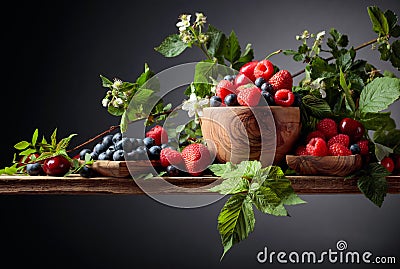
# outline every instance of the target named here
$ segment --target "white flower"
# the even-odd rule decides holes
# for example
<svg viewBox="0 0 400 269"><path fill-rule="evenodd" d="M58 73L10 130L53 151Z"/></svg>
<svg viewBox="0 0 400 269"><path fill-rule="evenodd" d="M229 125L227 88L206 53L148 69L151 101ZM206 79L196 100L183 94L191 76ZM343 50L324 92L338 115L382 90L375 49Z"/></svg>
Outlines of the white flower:
<svg viewBox="0 0 400 269"><path fill-rule="evenodd" d="M103 107L107 107L109 103L110 100L108 98L104 98L102 101L102 105Z"/></svg>
<svg viewBox="0 0 400 269"><path fill-rule="evenodd" d="M181 40L185 43L190 43L193 39L192 35L189 32L185 31L183 32L181 32L180 35Z"/></svg>
<svg viewBox="0 0 400 269"><path fill-rule="evenodd" d="M206 22L206 18L208 18L202 13L195 13L196 17L195 24L199 26L203 26Z"/></svg>
<svg viewBox="0 0 400 269"><path fill-rule="evenodd" d="M190 96L189 100L185 100L183 103L182 108L182 110L188 111L189 118L195 116L196 120L200 115L200 118L203 114L203 113L202 109L208 105L209 101L207 98L199 98L194 94L196 93L192 93Z"/></svg>
<svg viewBox="0 0 400 269"><path fill-rule="evenodd" d="M113 102L113 106L117 108L121 106L124 102L121 98L116 98Z"/></svg>
<svg viewBox="0 0 400 269"><path fill-rule="evenodd" d="M199 34L198 39L200 43L205 43L208 39L208 35L203 34Z"/></svg>
<svg viewBox="0 0 400 269"><path fill-rule="evenodd" d="M319 90L322 98L324 98L322 99L326 98L326 94L327 95L325 90L321 88Z"/></svg>
<svg viewBox="0 0 400 269"><path fill-rule="evenodd" d="M180 32L182 32L186 30L190 25L190 21L191 15L183 14L178 18L182 21L179 21L176 25L179 29Z"/></svg>
<svg viewBox="0 0 400 269"><path fill-rule="evenodd" d="M123 84L121 80L116 78L115 77L113 85L111 86L115 89L119 89L122 85Z"/></svg>

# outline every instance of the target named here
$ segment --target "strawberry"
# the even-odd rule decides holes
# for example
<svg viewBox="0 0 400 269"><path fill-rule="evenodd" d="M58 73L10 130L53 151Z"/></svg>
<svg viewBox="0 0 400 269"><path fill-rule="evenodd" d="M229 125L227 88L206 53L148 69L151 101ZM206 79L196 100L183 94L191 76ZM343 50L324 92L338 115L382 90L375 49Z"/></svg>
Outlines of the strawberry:
<svg viewBox="0 0 400 269"><path fill-rule="evenodd" d="M277 72L267 81L273 86L274 92L275 92L280 89L286 89L291 90L293 85L293 79L289 71L285 70L281 70Z"/></svg>
<svg viewBox="0 0 400 269"><path fill-rule="evenodd" d="M166 131L162 126L158 125L156 125L147 132L146 133L145 137L150 137L154 139L156 145L160 145L164 143L167 143L168 139L168 135Z"/></svg>
<svg viewBox="0 0 400 269"><path fill-rule="evenodd" d="M216 89L216 95L221 98L223 104L224 104L224 100L227 95L235 92L234 86L232 82L228 80L222 80L217 84Z"/></svg>
<svg viewBox="0 0 400 269"><path fill-rule="evenodd" d="M344 134L338 134L332 137L332 138L328 140L328 142L327 144L329 148L332 144L337 143L341 144L347 148L348 148L350 143L350 139L348 135Z"/></svg>
<svg viewBox="0 0 400 269"><path fill-rule="evenodd" d="M183 168L184 161L181 155L181 153L176 150L172 149L167 147L168 148L163 148L160 153L160 160L161 166L166 167L167 167L170 165L172 165L178 168Z"/></svg>
<svg viewBox="0 0 400 269"><path fill-rule="evenodd" d="M243 74L253 82L255 81L254 70L256 66L258 63L258 61L252 61L245 64L240 68L239 73Z"/></svg>
<svg viewBox="0 0 400 269"><path fill-rule="evenodd" d="M360 140L364 134L365 133L365 129L363 125L358 121L351 118L344 118L340 121L339 125L339 129L340 133L346 134L350 137L351 141L356 142Z"/></svg>
<svg viewBox="0 0 400 269"><path fill-rule="evenodd" d="M258 63L254 69L254 78L256 79L260 77L261 77L266 81L267 81L273 76L274 72L274 67L272 63L268 60L263 60L259 62Z"/></svg>
<svg viewBox="0 0 400 269"><path fill-rule="evenodd" d="M252 87L244 88L238 92L237 96L237 100L240 105L244 106L248 106L253 107L258 105L261 95L260 90L255 86Z"/></svg>
<svg viewBox="0 0 400 269"><path fill-rule="evenodd" d="M317 123L316 129L322 132L328 140L337 134L337 126L336 122L332 119L328 118L324 118Z"/></svg>
<svg viewBox="0 0 400 269"><path fill-rule="evenodd" d="M327 156L328 154L328 149L325 140L321 139L323 138L315 137L317 138L312 138L308 144L306 145L306 149L309 155L316 156Z"/></svg>
<svg viewBox="0 0 400 269"><path fill-rule="evenodd" d="M306 139L306 143L308 143L311 139L315 137L319 137L325 140L326 139L324 134L320 131L318 130L316 130L311 132L307 135Z"/></svg>
<svg viewBox="0 0 400 269"><path fill-rule="evenodd" d="M295 151L295 155L297 156L301 156L308 155L308 153L305 145L301 145L297 147Z"/></svg>
<svg viewBox="0 0 400 269"><path fill-rule="evenodd" d="M336 156L347 156L352 155L352 154L351 150L347 147L340 143L334 143L329 146L329 155Z"/></svg>
<svg viewBox="0 0 400 269"><path fill-rule="evenodd" d="M202 174L203 172L211 163L212 162L210 153L208 149L205 145L198 143L193 143L195 144L190 144L183 149L181 154L183 159L186 166L187 172L193 176L198 176Z"/></svg>
<svg viewBox="0 0 400 269"><path fill-rule="evenodd" d="M291 106L294 102L295 101L295 97L293 93L291 90L285 89L279 89L281 90L277 90L274 96L274 100L276 104L282 106L287 107Z"/></svg>
<svg viewBox="0 0 400 269"><path fill-rule="evenodd" d="M363 155L368 155L369 151L369 141L367 139L363 139L357 142L357 143L360 148L360 154Z"/></svg>

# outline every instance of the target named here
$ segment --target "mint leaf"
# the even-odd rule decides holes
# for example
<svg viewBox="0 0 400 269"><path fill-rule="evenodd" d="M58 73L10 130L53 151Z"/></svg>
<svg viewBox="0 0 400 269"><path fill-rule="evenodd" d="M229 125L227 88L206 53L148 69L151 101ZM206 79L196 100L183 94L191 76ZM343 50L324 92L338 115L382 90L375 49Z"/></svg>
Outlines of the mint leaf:
<svg viewBox="0 0 400 269"><path fill-rule="evenodd" d="M208 27L207 34L209 36L209 40L207 44L207 50L210 55L218 59L220 64L223 64L223 60L221 55L224 47L224 43L226 38L224 33L213 26L209 25Z"/></svg>
<svg viewBox="0 0 400 269"><path fill-rule="evenodd" d="M390 173L381 165L377 163L371 163L368 167L367 172L360 176L357 182L358 187L363 194L372 202L379 207L381 207L387 192L387 187L388 189L386 178Z"/></svg>
<svg viewBox="0 0 400 269"><path fill-rule="evenodd" d="M359 110L361 113L374 112L379 112L387 108L395 101L400 97L400 79L396 78L380 77L375 79L364 87L364 88L360 95L359 106Z"/></svg>
<svg viewBox="0 0 400 269"><path fill-rule="evenodd" d="M332 111L328 103L323 99L321 99L312 95L305 95L302 99L303 106L305 107L310 114L318 118L330 117L332 115Z"/></svg>
<svg viewBox="0 0 400 269"><path fill-rule="evenodd" d="M14 148L18 150L23 150L30 146L31 144L29 142L25 141L22 141L18 142L18 143L14 145Z"/></svg>
<svg viewBox="0 0 400 269"><path fill-rule="evenodd" d="M370 18L373 26L373 31L377 33L381 36L385 36L389 34L389 25L384 13L376 6L369 6L367 9Z"/></svg>
<svg viewBox="0 0 400 269"><path fill-rule="evenodd" d="M188 49L188 44L184 43L180 38L178 34L172 34L162 41L162 42L159 46L155 48L156 51L160 53L166 57L175 57L181 54L187 47Z"/></svg>
<svg viewBox="0 0 400 269"><path fill-rule="evenodd" d="M239 178L233 178L225 179L220 183L222 184L217 185L210 189L209 190L213 192L217 192L221 194L234 194L248 191L249 187L249 181L246 179L238 177Z"/></svg>
<svg viewBox="0 0 400 269"><path fill-rule="evenodd" d="M224 51L223 49L223 54L226 60L227 60L232 64L240 58L241 51L238 39L234 31L233 30L226 41Z"/></svg>
<svg viewBox="0 0 400 269"><path fill-rule="evenodd" d="M221 236L222 243L224 248L221 260L230 248L234 245L247 238L250 233L254 230L255 223L255 219L251 201L249 197L245 194L236 194L230 197L223 207L218 217L218 229Z"/></svg>
<svg viewBox="0 0 400 269"><path fill-rule="evenodd" d="M36 146L36 144L38 136L38 129L35 129L34 134L33 132L32 141L31 139L32 146Z"/></svg>
<svg viewBox="0 0 400 269"><path fill-rule="evenodd" d="M67 137L60 140L57 145L55 150L57 151L64 150L67 148L72 138L78 134L72 134Z"/></svg>

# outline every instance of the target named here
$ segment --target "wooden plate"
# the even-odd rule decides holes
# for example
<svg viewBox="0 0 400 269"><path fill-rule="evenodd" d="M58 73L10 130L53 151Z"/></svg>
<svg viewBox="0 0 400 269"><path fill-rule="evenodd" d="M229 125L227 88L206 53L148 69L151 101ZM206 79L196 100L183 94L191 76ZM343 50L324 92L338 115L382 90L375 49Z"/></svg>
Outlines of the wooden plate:
<svg viewBox="0 0 400 269"><path fill-rule="evenodd" d="M116 177L120 178L127 177L131 176L130 172L140 174L149 173L153 170L152 167L160 167L160 162L152 160L152 161L145 160L135 161L113 161L97 160L93 163L92 167L95 172L100 175L110 177Z"/></svg>
<svg viewBox="0 0 400 269"><path fill-rule="evenodd" d="M357 155L343 156L326 156L322 157L310 156L302 156L286 155L286 161L289 167L294 170L300 175L318 175L341 176L346 176L361 168L362 164L362 159L360 155L356 154Z"/></svg>

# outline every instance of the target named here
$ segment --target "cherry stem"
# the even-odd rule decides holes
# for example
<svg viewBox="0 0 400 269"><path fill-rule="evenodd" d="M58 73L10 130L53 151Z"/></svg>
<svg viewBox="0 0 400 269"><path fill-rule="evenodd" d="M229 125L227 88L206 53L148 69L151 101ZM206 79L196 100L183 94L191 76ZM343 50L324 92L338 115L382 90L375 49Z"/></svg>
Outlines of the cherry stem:
<svg viewBox="0 0 400 269"><path fill-rule="evenodd" d="M360 45L353 49L356 51L363 48L373 44L377 42L378 38L371 40ZM305 69L303 69L293 74L292 77L295 77L300 75L305 72ZM332 57L330 57L324 60L329 61L330 61L334 59L333 55Z"/></svg>

